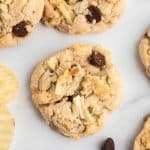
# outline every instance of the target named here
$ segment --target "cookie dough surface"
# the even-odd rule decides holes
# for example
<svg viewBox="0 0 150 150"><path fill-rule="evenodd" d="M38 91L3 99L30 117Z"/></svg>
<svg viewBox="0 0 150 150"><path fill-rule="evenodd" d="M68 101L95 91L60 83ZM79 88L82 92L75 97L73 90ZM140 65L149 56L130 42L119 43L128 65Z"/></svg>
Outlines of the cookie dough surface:
<svg viewBox="0 0 150 150"><path fill-rule="evenodd" d="M19 43L32 32L39 21L41 19L43 10L44 8L44 0L35 0L0 0L0 47L4 47L13 46L17 45Z"/></svg>
<svg viewBox="0 0 150 150"><path fill-rule="evenodd" d="M43 17L43 21L47 26L51 26L56 28L60 30L61 31L72 34L78 34L90 32L102 32L112 27L119 19L123 14L125 5L123 0L46 0L45 3L45 9Z"/></svg>
<svg viewBox="0 0 150 150"><path fill-rule="evenodd" d="M49 125L64 135L78 139L85 136L92 134L96 132L103 127L107 114L113 110L118 107L122 93L122 83L119 74L114 66L111 62L110 53L104 48L100 46L93 46L86 44L82 44L80 43L61 51L47 59L38 65L35 69L32 76L31 83L32 98L37 107L38 108Z"/></svg>
<svg viewBox="0 0 150 150"><path fill-rule="evenodd" d="M145 122L143 130L141 131L135 140L134 146L134 150L150 150L150 114Z"/></svg>
<svg viewBox="0 0 150 150"><path fill-rule="evenodd" d="M144 36L140 42L139 51L141 60L144 65L146 70L146 74L150 77L150 28L149 31L146 32Z"/></svg>

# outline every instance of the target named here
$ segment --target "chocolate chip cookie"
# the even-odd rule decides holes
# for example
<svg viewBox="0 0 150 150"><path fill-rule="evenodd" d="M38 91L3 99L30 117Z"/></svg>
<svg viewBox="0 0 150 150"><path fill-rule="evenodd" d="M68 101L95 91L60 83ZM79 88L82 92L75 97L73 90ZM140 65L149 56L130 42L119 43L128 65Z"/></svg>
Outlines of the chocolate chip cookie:
<svg viewBox="0 0 150 150"><path fill-rule="evenodd" d="M47 26L54 27L60 30L61 31L72 34L78 34L90 32L102 32L112 27L119 19L123 14L125 5L123 0L46 0L45 3L45 9L43 17L43 21Z"/></svg>
<svg viewBox="0 0 150 150"><path fill-rule="evenodd" d="M21 42L24 39L32 32L39 21L41 19L43 10L44 8L44 0L35 0L0 0L0 47L3 47L14 46Z"/></svg>
<svg viewBox="0 0 150 150"><path fill-rule="evenodd" d="M134 150L149 150L150 148L150 115L149 115L146 120L144 126L143 130L142 130L136 138L134 144Z"/></svg>
<svg viewBox="0 0 150 150"><path fill-rule="evenodd" d="M150 77L150 28L148 32L147 30L147 34L146 32L145 34L140 42L139 51L141 60L144 65L146 70L146 74Z"/></svg>
<svg viewBox="0 0 150 150"><path fill-rule="evenodd" d="M85 136L90 135L95 133L102 128L106 118L107 114L114 110L119 105L122 94L122 82L119 74L115 66L111 63L111 59L110 54L106 49L100 46L94 46L86 44L80 43L72 46L63 50L47 59L39 64L35 69L32 76L31 81L31 85L32 97L35 104L42 114L44 118L48 124L59 132L69 137L73 138L78 139Z"/></svg>

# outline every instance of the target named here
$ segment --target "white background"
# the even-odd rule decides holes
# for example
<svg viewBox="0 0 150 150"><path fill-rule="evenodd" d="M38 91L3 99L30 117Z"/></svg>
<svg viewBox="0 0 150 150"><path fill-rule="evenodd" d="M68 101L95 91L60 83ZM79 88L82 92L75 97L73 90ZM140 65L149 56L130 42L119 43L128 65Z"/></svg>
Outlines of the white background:
<svg viewBox="0 0 150 150"><path fill-rule="evenodd" d="M134 138L141 128L143 124L143 119L146 114L150 113L150 83L144 73L144 69L140 62L138 54L138 44L141 37L146 31L150 23L150 0L126 0L126 11L124 17L119 22L119 23L110 30L102 34L89 34L76 36L72 36L61 33L53 29L49 29L42 25L38 25L37 29L31 36L18 46L14 48L0 49L0 62L13 70L19 79L20 83L20 91L15 101L14 101L9 105L16 121L16 128L15 135L11 150L84 150L82 149L91 150L100 150L100 145L105 138L109 136L114 138L116 145L116 150L128 150L132 149L133 142ZM71 45L79 41L101 44L112 52L113 63L116 64L119 69L124 81L124 98L121 107L111 115L109 117L105 128L100 132L93 136L76 141L64 137L58 134L49 128L40 116L38 112L35 108L31 100L31 96L29 86L30 77L33 69L38 62L55 52Z"/></svg>

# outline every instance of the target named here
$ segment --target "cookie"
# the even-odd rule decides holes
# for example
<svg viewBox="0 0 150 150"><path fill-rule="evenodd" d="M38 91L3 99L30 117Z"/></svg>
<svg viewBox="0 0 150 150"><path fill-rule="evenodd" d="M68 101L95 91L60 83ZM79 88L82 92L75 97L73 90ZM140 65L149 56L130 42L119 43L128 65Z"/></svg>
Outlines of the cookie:
<svg viewBox="0 0 150 150"><path fill-rule="evenodd" d="M111 62L110 53L104 48L100 46L95 46L79 43L63 50L40 63L35 69L32 76L31 81L31 85L32 97L34 102L36 106L40 111L48 124L59 132L65 135L76 139L93 134L102 128L106 118L107 114L117 108L120 102L122 95L122 82L119 74L115 66Z"/></svg>
<svg viewBox="0 0 150 150"><path fill-rule="evenodd" d="M45 0L45 8L42 21L49 27L54 27L63 32L65 32L71 34L78 34L90 32L102 32L107 30L113 26L120 18L123 14L125 5L123 0Z"/></svg>
<svg viewBox="0 0 150 150"><path fill-rule="evenodd" d="M16 77L13 72L6 67L0 64L0 105L2 105L6 104L11 101L13 100L17 93L19 88L19 83L17 79L16 78Z"/></svg>
<svg viewBox="0 0 150 150"><path fill-rule="evenodd" d="M149 150L150 148L150 115L149 115L146 120L144 126L143 130L142 130L136 138L134 144L134 150Z"/></svg>
<svg viewBox="0 0 150 150"><path fill-rule="evenodd" d="M44 0L35 0L0 0L0 47L5 47L14 46L18 44L24 39L32 32L39 21L41 19L44 7Z"/></svg>
<svg viewBox="0 0 150 150"><path fill-rule="evenodd" d="M147 30L147 34L146 32L145 34L141 41L140 40L139 52L141 60L145 67L147 76L150 77L150 28L148 32Z"/></svg>

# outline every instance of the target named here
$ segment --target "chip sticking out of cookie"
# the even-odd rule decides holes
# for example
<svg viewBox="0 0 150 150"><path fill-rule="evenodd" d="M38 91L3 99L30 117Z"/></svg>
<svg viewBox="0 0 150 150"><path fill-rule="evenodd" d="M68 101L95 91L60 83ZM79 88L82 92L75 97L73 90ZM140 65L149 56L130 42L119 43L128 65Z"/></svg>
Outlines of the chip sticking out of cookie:
<svg viewBox="0 0 150 150"><path fill-rule="evenodd" d="M10 145L11 144L14 133L15 123L13 118L11 114L5 106L0 106L0 150L8 150Z"/></svg>
<svg viewBox="0 0 150 150"><path fill-rule="evenodd" d="M13 100L13 99L16 95L19 88L19 83L17 79L16 80L16 76L12 73L12 71L5 67L6 66L0 65L0 105L5 104L6 104L12 100Z"/></svg>

